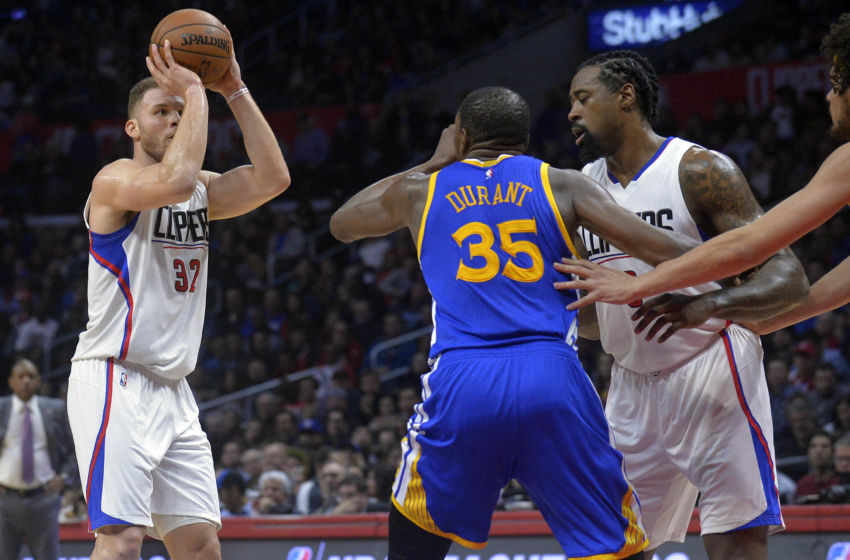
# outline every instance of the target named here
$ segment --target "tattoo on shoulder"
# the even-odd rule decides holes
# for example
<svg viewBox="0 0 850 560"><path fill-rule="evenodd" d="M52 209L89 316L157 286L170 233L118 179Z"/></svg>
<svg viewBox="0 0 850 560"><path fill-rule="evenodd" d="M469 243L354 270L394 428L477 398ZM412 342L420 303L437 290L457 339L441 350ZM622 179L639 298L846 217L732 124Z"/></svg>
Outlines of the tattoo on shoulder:
<svg viewBox="0 0 850 560"><path fill-rule="evenodd" d="M718 233L739 227L756 219L763 213L750 188L743 174L729 157L706 149L696 149L685 155L680 165L679 175L682 191L689 208L695 216L703 216L705 220L710 221Z"/></svg>

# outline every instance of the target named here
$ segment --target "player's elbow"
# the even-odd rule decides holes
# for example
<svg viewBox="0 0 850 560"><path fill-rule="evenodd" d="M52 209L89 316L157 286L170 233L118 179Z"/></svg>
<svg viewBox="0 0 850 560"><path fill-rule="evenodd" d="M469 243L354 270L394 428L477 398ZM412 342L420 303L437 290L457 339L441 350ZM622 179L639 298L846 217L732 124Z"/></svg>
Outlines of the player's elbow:
<svg viewBox="0 0 850 560"><path fill-rule="evenodd" d="M342 217L339 210L331 216L329 226L331 235L341 242L348 243L358 239L346 226L346 222L343 215Z"/></svg>
<svg viewBox="0 0 850 560"><path fill-rule="evenodd" d="M275 196L280 194L287 190L291 184L291 177L288 169L284 166L280 168L269 179L270 189L274 192Z"/></svg>

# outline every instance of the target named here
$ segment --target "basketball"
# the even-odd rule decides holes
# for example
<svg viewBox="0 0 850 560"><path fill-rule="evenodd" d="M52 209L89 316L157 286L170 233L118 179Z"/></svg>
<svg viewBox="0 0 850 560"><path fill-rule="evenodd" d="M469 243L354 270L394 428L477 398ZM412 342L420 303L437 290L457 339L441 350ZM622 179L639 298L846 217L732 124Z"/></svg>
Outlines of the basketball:
<svg viewBox="0 0 850 560"><path fill-rule="evenodd" d="M159 46L160 54L164 57L164 43L166 39L170 40L172 53L176 62L198 74L204 85L212 84L219 80L229 68L233 46L230 34L222 22L208 12L197 9L182 9L173 12L164 17L154 29L150 42Z"/></svg>

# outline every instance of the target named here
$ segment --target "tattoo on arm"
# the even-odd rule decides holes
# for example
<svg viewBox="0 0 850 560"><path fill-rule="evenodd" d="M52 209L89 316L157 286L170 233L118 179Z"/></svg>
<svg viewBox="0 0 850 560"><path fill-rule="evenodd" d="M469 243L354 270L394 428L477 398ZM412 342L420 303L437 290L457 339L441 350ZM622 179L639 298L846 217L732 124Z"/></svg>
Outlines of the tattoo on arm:
<svg viewBox="0 0 850 560"><path fill-rule="evenodd" d="M698 149L686 155L682 160L679 173L681 188L688 208L700 227L708 233L715 235L744 225L758 218L763 212L755 198L742 172L728 157L705 149Z"/></svg>
<svg viewBox="0 0 850 560"><path fill-rule="evenodd" d="M700 228L713 235L740 227L759 218L763 213L740 169L726 156L703 149L696 149L685 155L680 166L680 182L686 203ZM717 306L718 317L734 320L749 320L775 314L800 301L805 294L807 283L802 267L792 252L787 247L775 255L745 277L741 282L717 292L712 296Z"/></svg>

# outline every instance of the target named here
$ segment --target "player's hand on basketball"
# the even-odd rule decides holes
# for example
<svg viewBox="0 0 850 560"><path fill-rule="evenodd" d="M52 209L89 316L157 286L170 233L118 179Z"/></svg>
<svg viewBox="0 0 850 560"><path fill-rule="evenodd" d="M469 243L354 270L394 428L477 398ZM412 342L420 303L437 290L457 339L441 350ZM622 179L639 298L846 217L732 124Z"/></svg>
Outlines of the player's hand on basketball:
<svg viewBox="0 0 850 560"><path fill-rule="evenodd" d="M577 289L584 292L578 300L568 305L566 309L573 310L578 309L595 302L626 303L639 299L640 294L635 291L634 286L636 279L623 272L596 264L586 260L578 260L562 258L562 262L553 264L556 270L567 275L574 275L578 277L568 281L554 282L554 288L561 290Z"/></svg>
<svg viewBox="0 0 850 560"><path fill-rule="evenodd" d="M200 77L194 72L180 65L174 60L171 50L171 44L169 40L165 40L162 54L155 44L151 44L149 48L149 54L146 58L146 64L152 76L161 88L171 94L184 96L186 91L194 85L201 85Z"/></svg>
<svg viewBox="0 0 850 560"><path fill-rule="evenodd" d="M443 129L437 146L434 153L431 158L431 162L437 167L441 168L457 161L457 157L455 149L454 139L455 135L455 123Z"/></svg>
<svg viewBox="0 0 850 560"><path fill-rule="evenodd" d="M634 329L635 334L639 334L651 324L653 325L645 335L645 340L649 341L661 332L663 328L668 327L656 340L660 343L665 341L678 330L696 327L700 325L710 318L713 310L713 305L709 298L702 295L669 294L667 293L645 301L631 316L632 320L638 321Z"/></svg>
<svg viewBox="0 0 850 560"><path fill-rule="evenodd" d="M244 86L241 76L241 69L235 57L235 48L231 52L231 61L228 69L218 81L208 84L207 88L222 95L226 98L230 95Z"/></svg>

